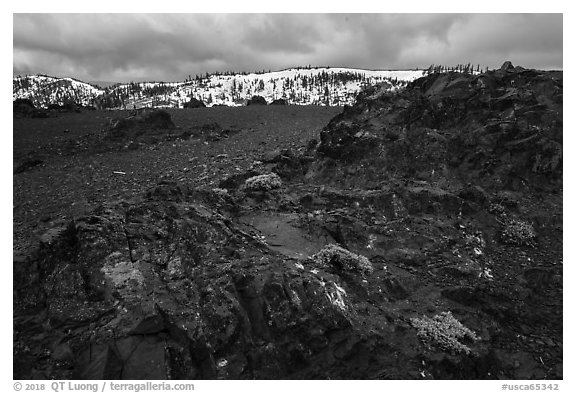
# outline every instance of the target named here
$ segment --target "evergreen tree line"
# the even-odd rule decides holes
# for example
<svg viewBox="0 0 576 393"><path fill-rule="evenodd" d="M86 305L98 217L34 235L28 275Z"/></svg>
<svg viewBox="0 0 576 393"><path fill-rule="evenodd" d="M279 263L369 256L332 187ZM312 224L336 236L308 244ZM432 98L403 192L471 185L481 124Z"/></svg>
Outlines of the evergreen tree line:
<svg viewBox="0 0 576 393"><path fill-rule="evenodd" d="M427 70L428 74L436 73L455 72L459 72L467 74L480 73L483 71L488 73L488 66L482 69L478 63L476 66L470 63L465 64L467 65L459 64L455 66L436 65L432 64Z"/></svg>
<svg viewBox="0 0 576 393"><path fill-rule="evenodd" d="M272 95L272 99L282 98L294 103L312 103L328 105L338 105L349 102L356 93L347 93L345 87L348 83L357 83L361 88L385 80L395 86L405 83L396 79L372 77L361 72L349 71L335 73L323 71L313 75L303 75L299 73L291 77L284 77L265 80L260 78L243 78L247 73L234 73L230 72L207 74L202 77L197 76L193 79L189 76L186 82L177 84L161 82L131 82L126 84L110 86L103 89L103 94L93 97L90 92L70 93L68 99L82 100L82 93L90 98L94 106L102 109L113 108L129 108L139 102L150 102L154 105L176 105L192 97L203 99L209 105L216 101L238 103L255 95ZM14 93L18 90L36 90L39 95L56 97L60 100L67 95L66 90L75 91L68 80L61 80L50 84L30 78L19 78L14 80ZM231 79L213 79L212 76L231 76ZM297 68L301 70L311 70L311 66ZM435 70L438 66L431 66L430 70Z"/></svg>

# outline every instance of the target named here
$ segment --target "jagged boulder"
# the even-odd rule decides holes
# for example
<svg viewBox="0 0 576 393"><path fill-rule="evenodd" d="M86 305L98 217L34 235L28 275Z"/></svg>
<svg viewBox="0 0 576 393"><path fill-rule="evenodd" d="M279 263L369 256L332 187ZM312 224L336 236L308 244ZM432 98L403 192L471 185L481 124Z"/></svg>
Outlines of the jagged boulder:
<svg viewBox="0 0 576 393"><path fill-rule="evenodd" d="M340 170L345 168L348 175L334 177L335 166L330 166L330 176L336 181L344 181L347 176L350 182L380 182L386 180L391 173L426 181L449 177L457 173L467 182L486 188L520 187L519 178L523 179L524 185L531 184L538 187L557 187L562 176L562 77L559 73L524 69L505 64L502 70L490 71L479 76L453 72L432 74L414 81L398 93L388 93L377 87L369 89L358 97L356 105L346 109L329 123L321 133L317 152L319 156L334 160ZM328 168L325 161L319 161L324 169L317 167L318 172Z"/></svg>
<svg viewBox="0 0 576 393"><path fill-rule="evenodd" d="M145 142L150 142L169 134L173 133L176 127L172 121L171 116L167 111L160 109L153 109L139 112L127 117L111 120L106 131L106 139L111 141L124 142L134 141Z"/></svg>

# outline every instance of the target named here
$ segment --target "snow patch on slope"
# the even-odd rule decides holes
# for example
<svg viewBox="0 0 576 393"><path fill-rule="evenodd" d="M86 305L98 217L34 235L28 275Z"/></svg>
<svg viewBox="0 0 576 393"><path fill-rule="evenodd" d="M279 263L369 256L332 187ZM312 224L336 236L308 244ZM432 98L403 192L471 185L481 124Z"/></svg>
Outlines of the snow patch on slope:
<svg viewBox="0 0 576 393"><path fill-rule="evenodd" d="M127 109L146 107L181 107L193 97L201 100L208 106L220 105L235 106L243 106L253 95L261 95L269 103L277 99L285 99L289 104L302 105L352 105L359 91L368 86L385 83L392 91L424 75L426 70L367 70L348 68L292 68L275 72L225 75L219 74L202 77L183 82L146 82L122 84L104 89L70 78L58 78L38 75L14 78L13 89L13 99L22 98L30 98L36 105L45 107L52 103L62 104L71 101L85 105L93 105L100 108Z"/></svg>

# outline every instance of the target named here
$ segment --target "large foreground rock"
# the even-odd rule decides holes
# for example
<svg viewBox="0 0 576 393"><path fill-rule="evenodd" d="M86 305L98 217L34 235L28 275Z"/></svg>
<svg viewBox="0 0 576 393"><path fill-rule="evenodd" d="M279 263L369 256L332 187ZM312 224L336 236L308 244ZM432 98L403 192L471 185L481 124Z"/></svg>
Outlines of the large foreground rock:
<svg viewBox="0 0 576 393"><path fill-rule="evenodd" d="M334 304L333 298L342 296L334 279L320 277L272 254L255 239L230 225L225 218L198 201L189 200L182 189L165 183L152 192L147 200L139 204L102 207L90 216L71 224L58 242L43 250L38 260L16 272L17 308L31 311L46 308L46 318L53 331L75 331L65 340L74 360L73 375L79 378L150 379L183 378L272 378L296 372L306 366L312 357L328 345L321 332L351 328L351 318L346 305Z"/></svg>
<svg viewBox="0 0 576 393"><path fill-rule="evenodd" d="M447 179L465 184L473 182L489 190L505 188L515 189L538 188L557 189L561 186L562 172L562 119L562 73L527 70L507 66L500 70L478 75L455 73L433 74L415 81L398 94L390 93L377 87L370 89L359 96L357 104L333 119L321 133L321 142L317 150L321 156L334 160L335 166L322 159L316 168L320 177L349 185L360 184L373 186L394 176L430 182Z"/></svg>
<svg viewBox="0 0 576 393"><path fill-rule="evenodd" d="M187 190L171 183L165 183L152 190L144 201L102 206L90 215L71 224L58 240L44 246L35 260L19 265L15 272L16 308L21 316L16 322L18 335L38 328L29 322L42 316L51 329L46 341L51 353L49 362L61 361L63 356L71 363L59 376L93 379L242 378L329 377L365 377L378 371L375 364L389 363L393 377L408 377L412 371L397 366L400 344L408 354L418 343L413 334L405 338L390 321L399 317L392 314L370 321L363 306L358 307L355 286L362 285L362 277L347 273L345 280L323 263L287 258L269 248L267 244L237 227L206 202L213 201L224 210L230 201L219 192ZM24 364L31 353L21 353L16 373L23 373L35 364ZM386 275L385 266L379 265L379 275ZM384 299L386 291L372 296ZM395 344L389 339L399 336ZM397 352L393 358L387 351ZM342 375L342 367L350 371Z"/></svg>

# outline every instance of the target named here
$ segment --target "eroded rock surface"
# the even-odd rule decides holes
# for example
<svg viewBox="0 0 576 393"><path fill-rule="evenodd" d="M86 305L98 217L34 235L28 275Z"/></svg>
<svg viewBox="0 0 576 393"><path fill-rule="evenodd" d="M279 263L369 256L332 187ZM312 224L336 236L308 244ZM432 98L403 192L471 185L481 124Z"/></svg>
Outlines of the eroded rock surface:
<svg viewBox="0 0 576 393"><path fill-rule="evenodd" d="M483 75L433 74L392 95L375 88L364 93L356 104L332 120L322 132L320 144L311 143L307 150L278 150L265 155L248 171L221 179L219 188L192 188L183 182L163 181L140 198L109 202L51 234L34 255L14 262L15 378L166 379L372 378L385 379L521 379L562 378L562 75L509 67ZM528 242L507 243L501 239L514 222L529 223L535 236ZM258 175L279 180L271 187L246 187ZM440 327L445 341L428 342Z"/></svg>

